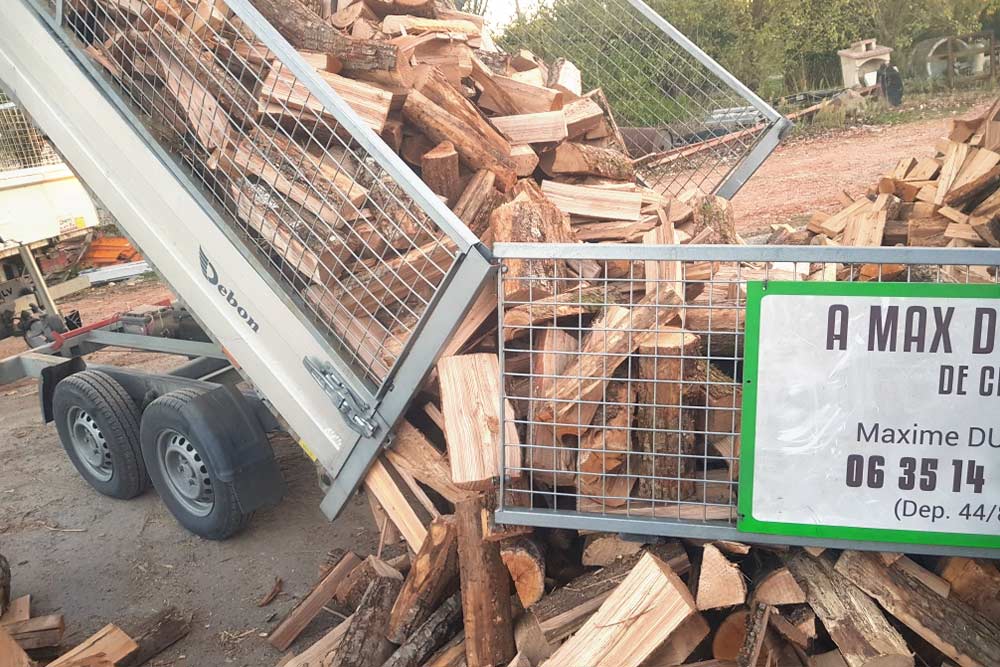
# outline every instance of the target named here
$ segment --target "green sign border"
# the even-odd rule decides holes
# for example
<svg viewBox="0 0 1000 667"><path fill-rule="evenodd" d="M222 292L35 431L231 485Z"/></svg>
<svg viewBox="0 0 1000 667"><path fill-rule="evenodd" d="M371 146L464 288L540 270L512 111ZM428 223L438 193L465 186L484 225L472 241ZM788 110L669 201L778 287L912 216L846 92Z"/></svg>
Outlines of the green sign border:
<svg viewBox="0 0 1000 667"><path fill-rule="evenodd" d="M926 283L848 283L826 282L752 281L747 283L747 307L745 325L745 342L741 437L741 468L738 504L738 530L748 532L810 538L976 548L1000 548L1000 536L943 532L931 532L760 521L752 517L756 430L760 321L763 298L773 295L813 296L947 298L1000 299L1000 284L961 285Z"/></svg>

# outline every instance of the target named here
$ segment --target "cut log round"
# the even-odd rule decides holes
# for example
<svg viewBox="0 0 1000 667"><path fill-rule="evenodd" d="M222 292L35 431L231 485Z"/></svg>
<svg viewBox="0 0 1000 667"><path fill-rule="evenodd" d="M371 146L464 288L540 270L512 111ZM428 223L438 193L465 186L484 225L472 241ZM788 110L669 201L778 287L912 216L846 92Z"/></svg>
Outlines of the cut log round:
<svg viewBox="0 0 1000 667"><path fill-rule="evenodd" d="M750 614L745 610L738 610L727 616L719 626L712 643L712 655L717 660L723 660L736 661L747 637L747 622Z"/></svg>
<svg viewBox="0 0 1000 667"><path fill-rule="evenodd" d="M535 540L525 537L520 537L501 543L501 557L511 576L519 599L523 607L527 608L539 601L545 595L545 560L541 546Z"/></svg>
<svg viewBox="0 0 1000 667"><path fill-rule="evenodd" d="M796 581L787 568L780 568L758 579L753 596L755 601L775 606L806 603L806 594Z"/></svg>

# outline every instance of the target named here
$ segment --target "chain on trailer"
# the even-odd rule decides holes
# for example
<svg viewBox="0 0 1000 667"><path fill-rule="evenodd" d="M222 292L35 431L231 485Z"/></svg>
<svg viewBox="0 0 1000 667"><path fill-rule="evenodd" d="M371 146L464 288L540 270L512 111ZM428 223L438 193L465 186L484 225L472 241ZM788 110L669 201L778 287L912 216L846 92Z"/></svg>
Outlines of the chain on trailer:
<svg viewBox="0 0 1000 667"><path fill-rule="evenodd" d="M389 150L378 137L386 118L364 117L364 127L353 127L344 120L351 112L331 109L316 96L316 85L326 86L318 69L315 81L303 80L295 52L276 53L270 27L263 19L252 26L235 12L243 2L229 2L231 12L217 12L215 0L179 0L177 21L172 22L155 0L137 0L126 5L110 3L71 3L64 7L65 21L88 46L88 52L113 74L121 90L163 145L181 160L212 201L293 298L309 312L330 343L377 395L385 387L459 256L471 239L461 222L428 196L416 203L411 184L417 178L387 168L384 152ZM103 28L116 25L122 28L114 33Z"/></svg>
<svg viewBox="0 0 1000 667"><path fill-rule="evenodd" d="M14 171L38 167L61 164L62 160L40 130L31 121L28 116L0 89L0 172Z"/></svg>
<svg viewBox="0 0 1000 667"><path fill-rule="evenodd" d="M747 286L749 281L893 282L996 285L1000 280L1000 261L988 251L895 248L585 245L498 244L494 250L502 265L498 276L499 334L504 410L502 491L497 520L504 523L564 527L634 534L687 536L710 539L749 539L737 530ZM756 541L789 543L795 537L756 536ZM526 260L532 261L532 277L521 272ZM578 271L585 268L595 277L581 281ZM505 439L517 432L519 443Z"/></svg>
<svg viewBox="0 0 1000 667"><path fill-rule="evenodd" d="M604 99L597 100L614 114L621 140L636 163L639 179L647 186L665 194L678 195L691 188L732 198L775 149L790 123L661 16L656 10L640 0L547 0L533 13L509 26L497 43L512 54L523 48L551 63L563 58L575 64L583 75L584 90L601 89ZM669 15L669 3L656 3Z"/></svg>

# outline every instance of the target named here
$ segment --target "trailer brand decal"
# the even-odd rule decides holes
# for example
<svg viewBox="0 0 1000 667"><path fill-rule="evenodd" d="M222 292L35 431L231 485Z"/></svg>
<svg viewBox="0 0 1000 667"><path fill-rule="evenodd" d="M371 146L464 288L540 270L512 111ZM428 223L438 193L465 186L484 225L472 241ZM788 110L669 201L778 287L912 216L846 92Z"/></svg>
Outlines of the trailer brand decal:
<svg viewBox="0 0 1000 667"><path fill-rule="evenodd" d="M1000 285L787 283L775 282L749 285L740 495L741 530L826 538L969 547L1000 547Z"/></svg>
<svg viewBox="0 0 1000 667"><path fill-rule="evenodd" d="M225 298L227 303L236 310L237 313L255 333L259 331L259 325L243 306L240 305L234 290L226 286L220 282L218 273L211 261L209 260L201 247L199 247L200 262L203 275L211 285L215 286L220 294Z"/></svg>

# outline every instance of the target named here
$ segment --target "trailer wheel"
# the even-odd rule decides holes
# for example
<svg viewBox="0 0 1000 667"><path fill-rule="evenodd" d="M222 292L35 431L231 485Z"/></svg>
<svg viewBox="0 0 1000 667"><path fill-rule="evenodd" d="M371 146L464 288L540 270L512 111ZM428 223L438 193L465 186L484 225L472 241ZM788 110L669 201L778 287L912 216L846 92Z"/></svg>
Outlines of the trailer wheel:
<svg viewBox="0 0 1000 667"><path fill-rule="evenodd" d="M192 435L193 430L182 413L183 408L200 394L196 390L182 389L165 395L152 402L143 413L141 425L141 445L151 480L161 499L178 522L192 533L209 540L224 540L239 532L249 521L251 514L242 510L232 484L220 481Z"/></svg>
<svg viewBox="0 0 1000 667"><path fill-rule="evenodd" d="M141 451L139 432L140 415L139 408L121 385L107 374L98 371L86 370L67 377L55 386L52 404L54 421L61 441L70 459L83 478L100 494L119 499L130 499L139 495L148 488L149 480L146 474Z"/></svg>

